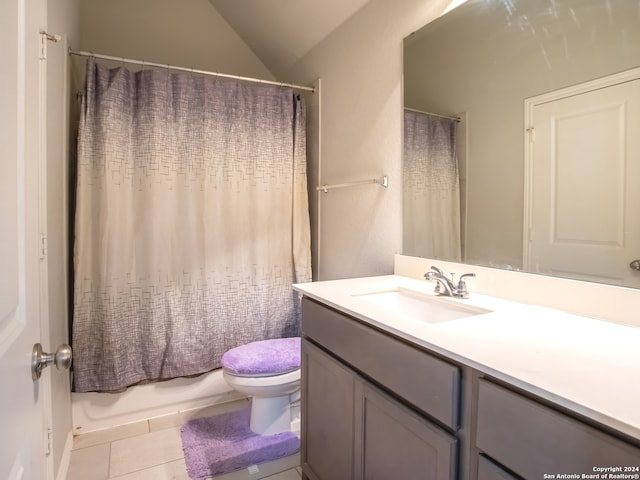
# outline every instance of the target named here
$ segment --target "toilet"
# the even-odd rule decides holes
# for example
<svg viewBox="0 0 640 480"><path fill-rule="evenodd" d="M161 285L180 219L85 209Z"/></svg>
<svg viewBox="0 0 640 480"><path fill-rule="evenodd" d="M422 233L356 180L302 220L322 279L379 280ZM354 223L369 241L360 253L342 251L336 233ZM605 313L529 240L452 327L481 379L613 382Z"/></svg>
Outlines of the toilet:
<svg viewBox="0 0 640 480"><path fill-rule="evenodd" d="M231 349L222 356L223 376L228 385L237 391L251 397L251 409L250 430L261 435L271 435L288 431L299 432L300 412L300 373L301 341L299 337L292 337L257 341Z"/></svg>

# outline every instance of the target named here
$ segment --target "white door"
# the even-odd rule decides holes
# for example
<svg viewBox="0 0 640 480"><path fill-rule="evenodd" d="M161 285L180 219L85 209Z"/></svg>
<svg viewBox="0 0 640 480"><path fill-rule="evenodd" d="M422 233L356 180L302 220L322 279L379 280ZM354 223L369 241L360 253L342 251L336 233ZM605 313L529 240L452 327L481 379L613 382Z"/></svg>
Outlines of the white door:
<svg viewBox="0 0 640 480"><path fill-rule="evenodd" d="M39 234L40 113L38 35L40 15L39 2L31 0L1 0L0 5L0 265L0 426L0 478L10 480L25 479L36 480L47 479L49 475L44 443L44 392L41 383L33 381L31 373L31 357L33 344L40 341L40 263Z"/></svg>
<svg viewBox="0 0 640 480"><path fill-rule="evenodd" d="M635 72L610 85L599 83L570 89L565 97L532 104L530 112L529 194L529 230L525 234L525 267L531 272L626 286L640 287L640 272L630 267L630 262L640 258L640 134L640 72Z"/></svg>

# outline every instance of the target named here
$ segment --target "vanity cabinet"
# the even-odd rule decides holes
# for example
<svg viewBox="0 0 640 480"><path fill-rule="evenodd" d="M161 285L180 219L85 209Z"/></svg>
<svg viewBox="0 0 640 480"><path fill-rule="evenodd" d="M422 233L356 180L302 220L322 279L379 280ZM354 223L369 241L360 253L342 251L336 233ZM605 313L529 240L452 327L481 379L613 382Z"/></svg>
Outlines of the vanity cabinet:
<svg viewBox="0 0 640 480"><path fill-rule="evenodd" d="M476 443L477 448L485 455L522 478L552 478L544 475L570 474L595 475L594 467L640 467L640 449L594 427L486 379L479 380ZM479 479L515 478L495 467L490 475L491 464L485 458L479 465ZM633 469L630 474L639 473Z"/></svg>
<svg viewBox="0 0 640 480"><path fill-rule="evenodd" d="M616 467L629 470L618 472L633 475L640 473L640 443L606 426L583 420L576 414L470 366L446 358L309 298L304 296L302 303L302 465L304 478L315 480L359 480L420 479L503 480L557 478L561 475L577 475L581 478L605 478L604 472L594 471L595 467Z"/></svg>
<svg viewBox="0 0 640 480"><path fill-rule="evenodd" d="M311 480L337 480L348 479L387 480L391 478L449 480L456 478L458 440L455 435L458 422L459 386L459 371L456 367L346 316L306 298L303 302L302 381L302 473Z"/></svg>

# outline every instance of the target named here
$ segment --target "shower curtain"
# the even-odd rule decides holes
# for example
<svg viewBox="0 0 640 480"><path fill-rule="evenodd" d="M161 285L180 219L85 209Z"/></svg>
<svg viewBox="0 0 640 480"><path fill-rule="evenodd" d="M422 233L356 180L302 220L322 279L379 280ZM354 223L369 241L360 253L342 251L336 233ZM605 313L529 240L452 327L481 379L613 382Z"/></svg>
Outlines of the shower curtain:
<svg viewBox="0 0 640 480"><path fill-rule="evenodd" d="M460 189L456 148L457 121L448 118L405 110L404 115L403 202L403 254L451 261L461 261Z"/></svg>
<svg viewBox="0 0 640 480"><path fill-rule="evenodd" d="M135 73L123 68L109 69L88 60L87 77L79 130L74 258L74 311L73 322L74 382L76 391L120 391L136 383L198 374L220 367L220 359L225 350L251 341L300 335L299 301L290 284L311 280L310 242L306 177L304 102L290 89L160 70L145 70Z"/></svg>

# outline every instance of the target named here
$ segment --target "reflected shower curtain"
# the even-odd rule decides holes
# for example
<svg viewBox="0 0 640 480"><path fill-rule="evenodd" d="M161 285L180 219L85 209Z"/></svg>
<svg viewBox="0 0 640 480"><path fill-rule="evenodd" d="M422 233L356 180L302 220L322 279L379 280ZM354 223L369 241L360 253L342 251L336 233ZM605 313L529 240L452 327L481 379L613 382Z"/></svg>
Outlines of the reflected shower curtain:
<svg viewBox="0 0 640 480"><path fill-rule="evenodd" d="M404 114L403 219L403 254L452 261L461 261L460 220L460 195L456 143L457 123L452 119L406 110Z"/></svg>
<svg viewBox="0 0 640 480"><path fill-rule="evenodd" d="M74 252L74 310L73 327L75 391L118 391L137 383L202 373L219 367L224 351L253 340L300 335L299 301L290 284L311 280L310 243L306 179L304 104L289 88L249 85L230 80L156 70L134 73L124 68L110 70L88 60L87 79L79 133L76 224Z"/></svg>

